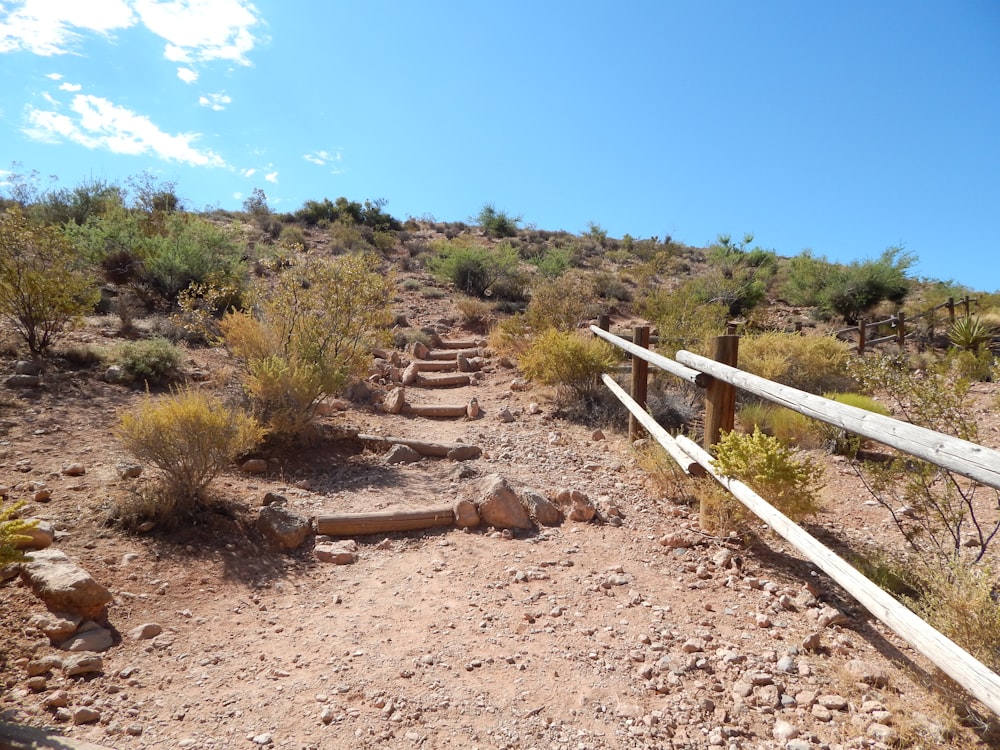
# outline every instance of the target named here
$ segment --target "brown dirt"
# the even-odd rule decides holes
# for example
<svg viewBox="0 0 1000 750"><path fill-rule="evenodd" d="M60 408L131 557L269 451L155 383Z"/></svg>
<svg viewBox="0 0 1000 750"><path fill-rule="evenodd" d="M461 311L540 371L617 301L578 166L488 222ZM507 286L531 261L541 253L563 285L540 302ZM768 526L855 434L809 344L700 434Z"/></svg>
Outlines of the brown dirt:
<svg viewBox="0 0 1000 750"><path fill-rule="evenodd" d="M605 427L606 440L593 440L593 427L562 421L544 392L510 390L517 373L490 361L482 383L429 396L477 397L485 415L477 420L428 420L381 414L361 403L327 419L328 425L421 439L478 444L486 455L467 464L432 459L392 467L354 442L327 440L308 450L270 454L272 471L262 478L231 471L214 484L220 505L183 529L130 536L103 523L112 501L129 491L115 468L124 457L112 434L116 414L143 396L140 391L103 383L98 366L76 370L51 362L39 391L5 393L0 450L0 483L12 487L12 499L30 499L33 484L52 488L49 504L32 503L30 513L56 522L59 546L115 593L108 620L118 635L99 676L86 679L52 675L40 693L27 688L27 660L58 651L26 623L43 605L16 581L0 586L1 719L42 726L115 748L611 748L785 748L773 731L779 721L796 726L801 748L885 747L882 725L924 747L985 747L990 741L947 717L939 674L782 541L766 533L751 547L699 533L696 511L668 499L640 472L625 436ZM550 492L565 487L581 490L597 503L606 520L505 535L489 530L394 533L360 537L357 563L338 567L315 560L310 543L292 554L269 550L252 526L254 514L268 490L282 494L305 515L446 504L462 493L468 474L500 473L513 484ZM828 473L827 508L816 524L833 541L848 542L895 533L849 472L834 462ZM402 291L396 305L416 325L432 325L448 338L465 338L449 302ZM98 723L60 725L42 700L58 688L67 692L71 706L91 705L101 713ZM192 349L185 369L224 374L227 364L220 350ZM91 321L75 340L107 345L114 327L111 319ZM700 539L696 547L672 549L659 544L665 534L688 529ZM889 676L886 688L863 684L852 670L858 661ZM147 621L161 624L165 633L152 641L133 641L124 634ZM845 625L823 628L816 618L826 604L848 615ZM87 474L72 479L59 472L72 461L85 464ZM802 640L820 632L821 649L805 650ZM495 419L504 406L518 414L509 425ZM979 387L986 404L996 388Z"/></svg>

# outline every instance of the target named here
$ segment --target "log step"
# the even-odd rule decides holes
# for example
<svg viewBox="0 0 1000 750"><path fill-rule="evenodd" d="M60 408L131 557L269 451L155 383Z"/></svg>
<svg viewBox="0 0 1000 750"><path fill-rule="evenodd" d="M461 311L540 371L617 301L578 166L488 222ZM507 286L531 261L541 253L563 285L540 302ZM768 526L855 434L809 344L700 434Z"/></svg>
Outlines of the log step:
<svg viewBox="0 0 1000 750"><path fill-rule="evenodd" d="M454 418L467 416L468 408L468 404L456 405L424 405L405 403L401 413L416 416L440 418Z"/></svg>
<svg viewBox="0 0 1000 750"><path fill-rule="evenodd" d="M463 349L437 349L428 351L423 358L425 360L457 360L458 356L462 355L469 359L480 355L480 350L476 348L465 348Z"/></svg>
<svg viewBox="0 0 1000 750"><path fill-rule="evenodd" d="M450 373L426 376L418 372L416 379L414 384L419 387L432 388L463 386L469 385L471 382L469 375L464 373Z"/></svg>
<svg viewBox="0 0 1000 750"><path fill-rule="evenodd" d="M477 349L485 345L485 341L481 339L469 339L467 340L440 340L437 345L439 349Z"/></svg>
<svg viewBox="0 0 1000 750"><path fill-rule="evenodd" d="M315 521L316 530L318 534L334 536L343 536L364 535L397 531L407 531L454 525L453 508L449 505L420 509L337 514L328 516L318 516Z"/></svg>
<svg viewBox="0 0 1000 750"><path fill-rule="evenodd" d="M458 366L457 359L451 359L449 360L413 360L410 364L416 365L418 372L452 372L456 371Z"/></svg>
<svg viewBox="0 0 1000 750"><path fill-rule="evenodd" d="M453 451L460 451L467 454L481 455L481 448L465 443L437 443L400 437L365 434L358 434L355 439L368 443L375 443L383 446L399 444L408 446L422 455L440 457L446 457Z"/></svg>

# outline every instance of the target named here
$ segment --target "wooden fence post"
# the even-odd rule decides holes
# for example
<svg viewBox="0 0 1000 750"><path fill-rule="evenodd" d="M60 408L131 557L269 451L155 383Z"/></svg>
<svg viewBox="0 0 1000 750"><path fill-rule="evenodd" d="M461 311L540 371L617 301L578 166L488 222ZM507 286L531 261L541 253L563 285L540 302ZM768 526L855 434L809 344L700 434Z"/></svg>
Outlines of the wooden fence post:
<svg viewBox="0 0 1000 750"><path fill-rule="evenodd" d="M901 351L905 348L905 314L901 309L897 314L897 339L898 345Z"/></svg>
<svg viewBox="0 0 1000 750"><path fill-rule="evenodd" d="M703 444L707 451L720 439L721 431L732 431L735 421L736 391L735 387L713 377L706 389L705 418ZM737 366L739 336L729 334L715 337L712 342L710 358L715 361L735 367Z"/></svg>
<svg viewBox="0 0 1000 750"><path fill-rule="evenodd" d="M858 351L859 357L863 355L865 350L867 323L865 319L861 318L858 322L859 339L858 342Z"/></svg>
<svg viewBox="0 0 1000 750"><path fill-rule="evenodd" d="M971 313L970 304L970 297L966 294L963 300L964 312L966 318L969 318Z"/></svg>
<svg viewBox="0 0 1000 750"><path fill-rule="evenodd" d="M949 317L950 323L954 323L955 319L955 302L953 297L949 297L947 302L947 306L949 313Z"/></svg>
<svg viewBox="0 0 1000 750"><path fill-rule="evenodd" d="M648 373L649 363L645 360L633 355L632 360L632 372L631 397L639 406L645 409L647 405L648 379ZM650 326L634 326L632 340L635 345L648 349L650 336ZM630 443L644 436L646 433L634 415L630 414L629 419L629 439Z"/></svg>
<svg viewBox="0 0 1000 750"><path fill-rule="evenodd" d="M606 332L609 332L610 324L610 315L602 313L598 316L598 320L597 324L600 329Z"/></svg>

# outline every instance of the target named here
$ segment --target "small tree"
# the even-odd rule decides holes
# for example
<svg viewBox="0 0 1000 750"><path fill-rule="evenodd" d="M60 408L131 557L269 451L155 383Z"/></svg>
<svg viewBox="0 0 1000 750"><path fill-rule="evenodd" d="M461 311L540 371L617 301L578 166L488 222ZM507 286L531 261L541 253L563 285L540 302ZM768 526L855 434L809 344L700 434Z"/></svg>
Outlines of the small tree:
<svg viewBox="0 0 1000 750"><path fill-rule="evenodd" d="M482 228L487 235L496 238L512 237L518 234L518 225L522 220L521 216L511 216L502 210L498 211L492 203L484 204L475 220Z"/></svg>
<svg viewBox="0 0 1000 750"><path fill-rule="evenodd" d="M38 355L46 351L71 322L91 309L98 299L98 291L90 276L82 267L72 246L55 227L32 225L20 209L15 208L0 218L0 315L8 320L27 345L32 355Z"/></svg>
<svg viewBox="0 0 1000 750"><path fill-rule="evenodd" d="M382 272L377 259L370 255L344 255L329 261L315 260L284 272L274 289L258 288L255 313L233 312L226 315L221 326L226 345L245 368L245 387L257 414L273 434L300 435L312 424L315 406L323 396L339 392L351 378L363 374L372 346L387 338L391 317L389 305L395 287L390 276Z"/></svg>

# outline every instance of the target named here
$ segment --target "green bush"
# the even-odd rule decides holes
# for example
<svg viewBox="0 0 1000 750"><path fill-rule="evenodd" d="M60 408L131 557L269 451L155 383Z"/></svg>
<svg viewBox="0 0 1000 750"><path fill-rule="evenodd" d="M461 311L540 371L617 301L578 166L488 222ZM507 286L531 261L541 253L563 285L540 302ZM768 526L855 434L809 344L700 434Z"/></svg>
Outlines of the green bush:
<svg viewBox="0 0 1000 750"><path fill-rule="evenodd" d="M392 320L390 304L395 286L391 275L384 272L374 255L345 255L328 261L314 260L285 271L272 288L259 287L253 315L235 310L224 317L221 325L226 347L244 366L245 386L256 414L274 436L304 437L312 427L317 403L325 396L338 393L351 379L365 373L372 347L388 342L388 328Z"/></svg>
<svg viewBox="0 0 1000 750"><path fill-rule="evenodd" d="M816 430L833 453L851 456L856 455L861 446L863 439L859 436L825 422L816 422ZM890 410L885 405L866 395L854 393L825 393L823 398L885 416L890 416Z"/></svg>
<svg viewBox="0 0 1000 750"><path fill-rule="evenodd" d="M561 391L568 391L579 397L590 398L602 387L601 375L614 367L617 357L613 347L589 334L548 329L533 340L521 358L521 368L527 377L547 385L555 386Z"/></svg>
<svg viewBox="0 0 1000 750"><path fill-rule="evenodd" d="M395 231L401 229L403 224L383 210L387 202L383 199L365 200L364 204L349 200L341 195L334 203L325 197L322 201L307 201L295 214L295 218L309 225L329 224L341 221L351 224L363 225L375 230Z"/></svg>
<svg viewBox="0 0 1000 750"><path fill-rule="evenodd" d="M73 321L91 310L99 298L99 292L93 280L80 263L80 259L64 236L54 227L33 225L19 209L15 208L0 217L0 316L8 321L33 355L44 353Z"/></svg>
<svg viewBox="0 0 1000 750"><path fill-rule="evenodd" d="M997 332L995 327L978 316L959 317L950 325L947 334L949 340L952 345L960 349L977 353L984 345L988 345Z"/></svg>
<svg viewBox="0 0 1000 750"><path fill-rule="evenodd" d="M766 332L741 338L739 345L739 367L748 372L776 382L815 394L850 389L853 384L849 373L850 349L849 345L829 336L804 336L800 334L773 332Z"/></svg>
<svg viewBox="0 0 1000 750"><path fill-rule="evenodd" d="M778 439L755 429L751 435L734 431L726 434L713 448L715 454L714 467L721 474L741 481L791 519L797 521L818 512L823 467L785 445Z"/></svg>
<svg viewBox="0 0 1000 750"><path fill-rule="evenodd" d="M571 267L572 261L572 257L570 251L560 248L547 248L544 253L532 259L531 263L536 266L540 274L547 279L552 279L560 277Z"/></svg>
<svg viewBox="0 0 1000 750"><path fill-rule="evenodd" d="M562 331L570 331L578 328L581 322L598 314L599 310L592 280L586 276L575 273L537 284L532 291L531 299L525 312L526 322L533 331L540 332L550 328Z"/></svg>
<svg viewBox="0 0 1000 750"><path fill-rule="evenodd" d="M297 247L303 249L307 248L307 242L305 234L301 227L291 224L283 227L279 236L279 243L287 247Z"/></svg>
<svg viewBox="0 0 1000 750"><path fill-rule="evenodd" d="M514 237L519 233L518 224L522 221L520 216L512 216L503 211L498 211L492 203L486 203L481 209L475 220L488 236L496 238Z"/></svg>
<svg viewBox="0 0 1000 750"><path fill-rule="evenodd" d="M757 247L748 250L747 246L754 238L748 233L741 242L733 241L729 235L721 235L716 243L709 248L708 254L709 268L708 272L697 277L691 281L696 295L702 302L725 304L730 316L736 316L755 307L764 297L769 279L774 275L776 267L776 257L774 253Z"/></svg>
<svg viewBox="0 0 1000 750"><path fill-rule="evenodd" d="M435 242L436 255L427 261L427 269L436 276L452 283L462 292L471 296L481 297L488 296L497 285L514 277L518 269L519 257L517 253L509 243L501 243L492 249L473 244L466 240Z"/></svg>
<svg viewBox="0 0 1000 750"><path fill-rule="evenodd" d="M822 443L822 437L818 430L816 421L791 409L767 403L751 402L741 405L737 414L740 432L751 434L757 429L786 443L803 449L819 447Z"/></svg>
<svg viewBox="0 0 1000 750"><path fill-rule="evenodd" d="M201 502L203 492L211 481L235 458L252 450L261 440L261 429L251 417L227 407L219 400L202 391L180 390L168 396L157 398L147 396L142 404L122 414L118 428L118 436L125 448L141 461L152 463L162 472L164 482L154 521L177 521L177 516L189 513Z"/></svg>
<svg viewBox="0 0 1000 750"><path fill-rule="evenodd" d="M901 248L888 248L877 260L857 261L843 267L829 280L824 292L825 303L836 313L844 317L848 324L853 324L884 300L899 304L907 297L911 284L905 273L916 261L915 256L904 252Z"/></svg>
<svg viewBox="0 0 1000 750"><path fill-rule="evenodd" d="M701 301L692 285L688 282L673 290L654 288L636 300L636 312L655 325L659 339L658 352L671 357L679 350L687 350L703 355L708 353L710 341L713 337L724 334L729 317L727 307L720 303L705 303Z"/></svg>
<svg viewBox="0 0 1000 750"><path fill-rule="evenodd" d="M158 337L119 344L113 353L112 360L121 367L123 371L130 379L147 382L152 385L164 383L176 378L181 364L182 356L181 350L165 338Z"/></svg>

